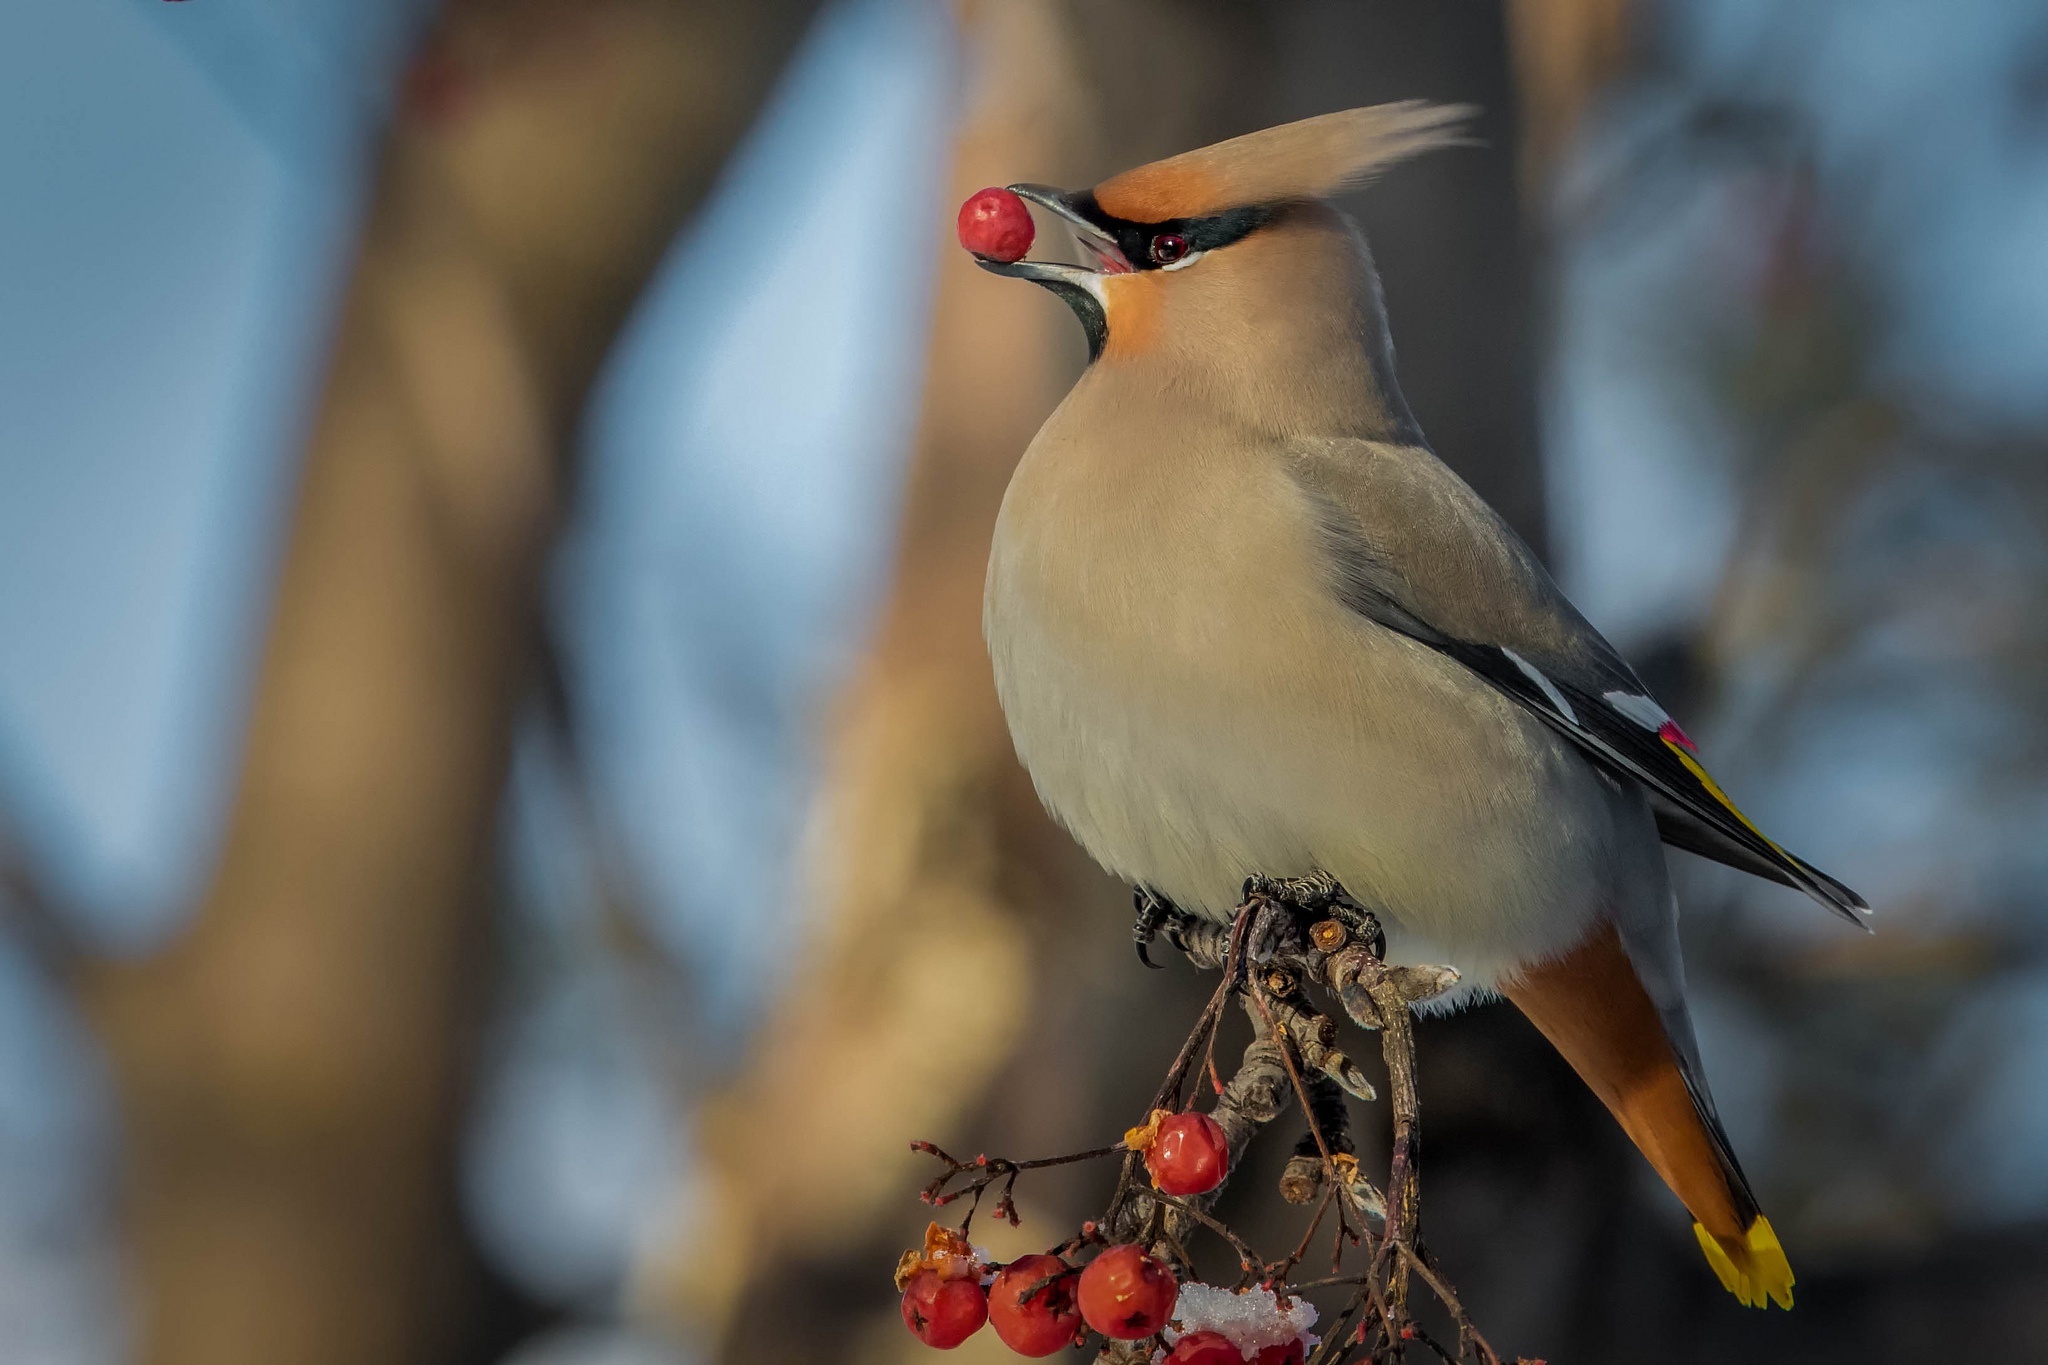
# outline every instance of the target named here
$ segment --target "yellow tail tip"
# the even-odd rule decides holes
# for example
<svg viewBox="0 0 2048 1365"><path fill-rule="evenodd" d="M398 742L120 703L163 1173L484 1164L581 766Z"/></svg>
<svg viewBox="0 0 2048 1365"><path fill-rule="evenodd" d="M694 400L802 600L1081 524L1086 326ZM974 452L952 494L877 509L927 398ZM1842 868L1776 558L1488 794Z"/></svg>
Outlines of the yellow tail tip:
<svg viewBox="0 0 2048 1365"><path fill-rule="evenodd" d="M1722 1242L1697 1223L1693 1226L1700 1245L1722 1284L1746 1306L1763 1308L1768 1300L1787 1310L1793 1306L1792 1289L1795 1281L1785 1254L1767 1219L1759 1215L1747 1230L1742 1242Z"/></svg>

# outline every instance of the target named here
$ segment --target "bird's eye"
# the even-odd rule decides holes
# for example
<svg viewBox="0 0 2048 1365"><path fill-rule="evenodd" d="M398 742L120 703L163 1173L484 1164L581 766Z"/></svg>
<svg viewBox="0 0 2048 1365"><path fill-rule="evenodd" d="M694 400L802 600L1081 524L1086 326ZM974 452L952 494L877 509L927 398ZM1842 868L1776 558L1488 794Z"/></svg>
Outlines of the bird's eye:
<svg viewBox="0 0 2048 1365"><path fill-rule="evenodd" d="M1170 265L1180 260L1187 254L1188 244L1185 238L1177 234L1160 234L1152 239L1150 246L1150 255L1153 261L1161 266Z"/></svg>

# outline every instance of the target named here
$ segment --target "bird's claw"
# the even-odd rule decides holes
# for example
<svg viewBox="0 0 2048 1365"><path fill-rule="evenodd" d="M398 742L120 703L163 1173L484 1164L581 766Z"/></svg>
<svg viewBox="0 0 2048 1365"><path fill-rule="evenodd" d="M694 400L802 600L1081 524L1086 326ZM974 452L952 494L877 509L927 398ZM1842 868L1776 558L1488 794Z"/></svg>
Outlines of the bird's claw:
<svg viewBox="0 0 2048 1365"><path fill-rule="evenodd" d="M1171 902L1144 887L1135 887L1133 894L1135 913L1133 932L1134 945L1140 961L1149 969L1164 970L1149 958L1148 948L1170 916L1178 913Z"/></svg>

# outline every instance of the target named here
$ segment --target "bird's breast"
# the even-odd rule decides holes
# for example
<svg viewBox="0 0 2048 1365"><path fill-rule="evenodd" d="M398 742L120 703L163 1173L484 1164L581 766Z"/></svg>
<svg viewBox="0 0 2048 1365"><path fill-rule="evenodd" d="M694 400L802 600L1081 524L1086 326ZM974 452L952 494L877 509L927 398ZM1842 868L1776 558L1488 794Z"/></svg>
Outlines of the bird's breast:
<svg viewBox="0 0 2048 1365"><path fill-rule="evenodd" d="M1055 418L1021 462L999 516L986 590L985 625L999 694L1017 749L1047 806L1107 868L1204 914L1227 915L1245 876L1329 870L1428 948L1484 973L1570 945L1604 889L1582 884L1599 875L1612 793L1533 718L1445 658L1349 613L1328 589L1308 510L1279 456L1209 444L1186 432L1167 450L1140 424L1082 433Z"/></svg>

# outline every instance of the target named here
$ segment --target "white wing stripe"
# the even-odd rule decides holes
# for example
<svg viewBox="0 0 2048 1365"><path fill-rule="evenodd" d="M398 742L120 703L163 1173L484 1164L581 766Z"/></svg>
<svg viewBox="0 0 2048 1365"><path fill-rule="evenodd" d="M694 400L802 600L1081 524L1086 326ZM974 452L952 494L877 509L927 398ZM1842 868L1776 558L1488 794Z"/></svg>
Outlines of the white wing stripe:
<svg viewBox="0 0 2048 1365"><path fill-rule="evenodd" d="M1670 716L1651 698L1617 690L1604 693L1603 699L1614 711L1648 730L1656 731L1671 720Z"/></svg>
<svg viewBox="0 0 2048 1365"><path fill-rule="evenodd" d="M1502 651L1530 680L1536 684L1555 709L1569 722L1575 726L1579 724L1577 716L1567 699L1544 674L1514 650L1502 646Z"/></svg>

